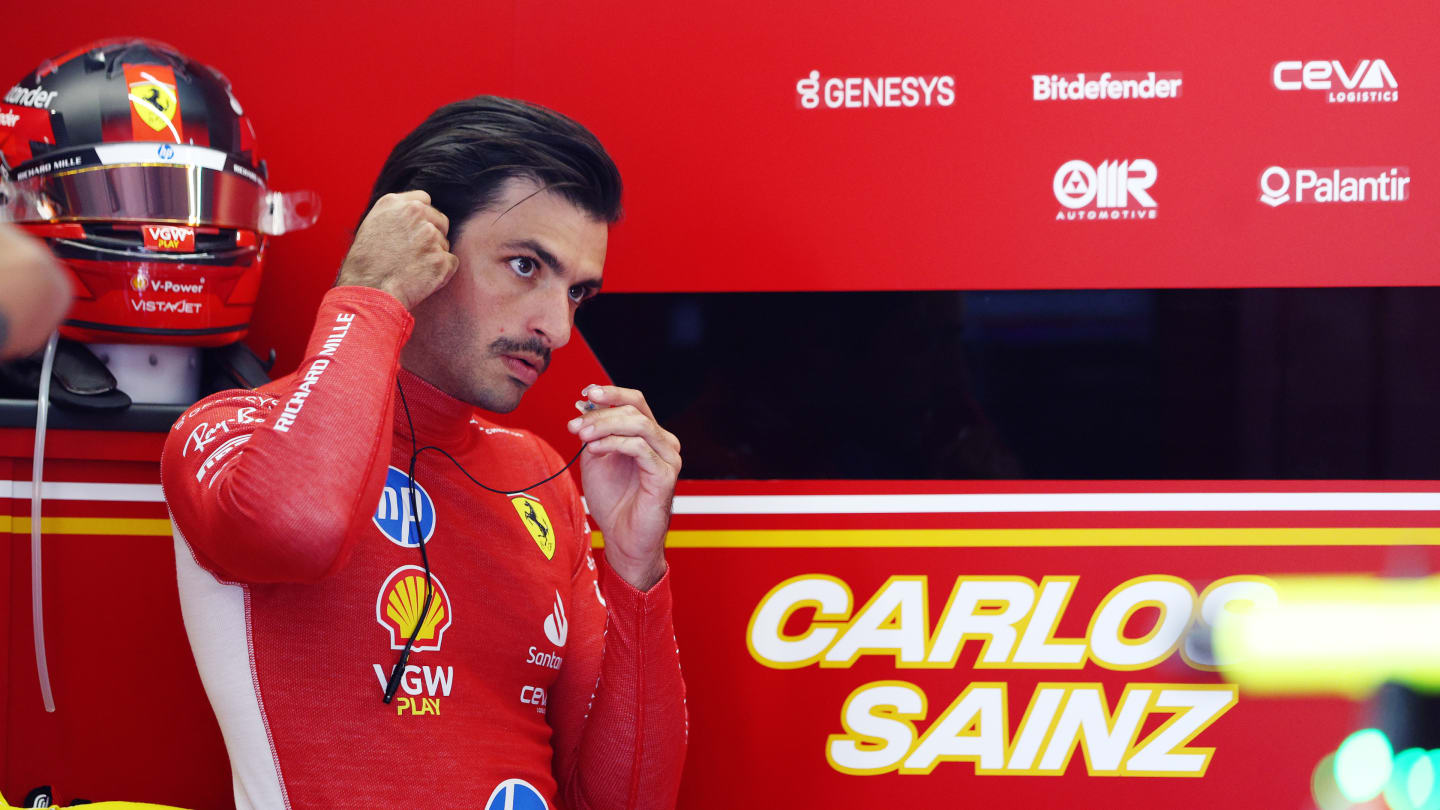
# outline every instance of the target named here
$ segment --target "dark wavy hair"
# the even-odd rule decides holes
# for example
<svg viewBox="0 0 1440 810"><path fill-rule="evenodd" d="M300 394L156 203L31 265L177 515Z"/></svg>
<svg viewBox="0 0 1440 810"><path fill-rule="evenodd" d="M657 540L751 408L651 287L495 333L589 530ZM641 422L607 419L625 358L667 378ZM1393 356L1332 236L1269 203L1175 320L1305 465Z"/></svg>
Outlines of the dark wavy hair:
<svg viewBox="0 0 1440 810"><path fill-rule="evenodd" d="M474 213L494 205L502 184L510 178L525 177L562 196L598 220L611 225L621 217L622 182L619 171L597 138L579 123L553 110L521 100L481 95L439 107L392 149L375 181L366 214L383 194L422 189L431 196L433 205L450 220L452 245L458 238L460 226Z"/></svg>

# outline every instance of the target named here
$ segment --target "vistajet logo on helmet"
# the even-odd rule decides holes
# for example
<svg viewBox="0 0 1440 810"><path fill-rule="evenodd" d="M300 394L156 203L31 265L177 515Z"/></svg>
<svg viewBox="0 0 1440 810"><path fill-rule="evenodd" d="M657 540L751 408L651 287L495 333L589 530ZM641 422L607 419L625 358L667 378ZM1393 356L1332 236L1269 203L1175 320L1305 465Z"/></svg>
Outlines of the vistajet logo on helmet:
<svg viewBox="0 0 1440 810"><path fill-rule="evenodd" d="M1157 203L1149 192L1159 174L1153 161L1144 158L1129 160L1106 160L1095 166L1081 160L1071 160L1062 165L1053 176L1052 186L1054 195L1063 208L1056 213L1055 220L1060 221L1135 219L1157 219Z"/></svg>
<svg viewBox="0 0 1440 810"><path fill-rule="evenodd" d="M1389 103L1398 101L1398 84L1385 59L1361 59L1349 72L1340 60L1280 61L1273 66L1271 76L1274 87L1281 91L1297 91L1304 90L1324 93L1328 103Z"/></svg>
<svg viewBox="0 0 1440 810"><path fill-rule="evenodd" d="M1273 208L1288 203L1393 203L1408 200L1410 179L1408 167L1355 167L1289 168L1272 166L1263 171L1259 179L1260 194L1259 201Z"/></svg>
<svg viewBox="0 0 1440 810"><path fill-rule="evenodd" d="M820 70L811 70L809 76L796 82L797 106L808 111L823 107L827 109L942 107L952 106L955 101L955 78L950 75L897 75L877 77L835 77L823 78Z"/></svg>
<svg viewBox="0 0 1440 810"><path fill-rule="evenodd" d="M1031 76L1033 101L1049 101L1151 99L1180 98L1183 79L1181 71L1147 72L1104 72L1097 74L1078 73L1074 74L1035 74Z"/></svg>

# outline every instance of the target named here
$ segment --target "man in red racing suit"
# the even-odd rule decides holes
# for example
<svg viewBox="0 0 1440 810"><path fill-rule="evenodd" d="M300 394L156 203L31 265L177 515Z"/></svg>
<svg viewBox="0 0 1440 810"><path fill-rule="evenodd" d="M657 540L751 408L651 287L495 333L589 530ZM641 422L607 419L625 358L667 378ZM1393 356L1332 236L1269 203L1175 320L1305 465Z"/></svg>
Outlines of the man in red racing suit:
<svg viewBox="0 0 1440 810"><path fill-rule="evenodd" d="M174 526L182 607L196 662L226 740L238 807L399 807L418 803L503 810L673 807L688 733L662 544L680 461L678 441L657 425L640 392L613 386L588 386L581 414L567 426L586 446L581 465L590 511L607 542L603 559L592 556L586 513L569 473L539 484L565 465L560 455L530 433L496 426L474 410L509 411L568 337L575 306L598 290L609 225L619 216L619 175L591 134L561 115L525 103L482 97L441 108L392 152L334 289L325 295L299 369L257 391L225 391L196 404L175 423L165 447L161 478ZM381 698L411 634L413 645L391 704ZM430 569L431 604L427 611L422 542ZM498 490L528 489L509 495L481 490L465 473Z"/></svg>

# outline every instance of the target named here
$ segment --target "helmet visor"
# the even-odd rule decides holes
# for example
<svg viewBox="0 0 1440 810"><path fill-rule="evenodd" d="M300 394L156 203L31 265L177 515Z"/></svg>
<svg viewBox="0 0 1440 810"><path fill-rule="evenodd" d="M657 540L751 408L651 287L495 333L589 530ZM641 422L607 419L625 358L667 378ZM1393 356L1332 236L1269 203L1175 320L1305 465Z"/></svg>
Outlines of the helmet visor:
<svg viewBox="0 0 1440 810"><path fill-rule="evenodd" d="M52 154L16 167L12 179L1 189L0 219L21 223L104 222L143 222L248 229L274 235L310 226L318 216L318 198L311 192L280 193L268 191L260 175L218 150L186 145L122 143Z"/></svg>

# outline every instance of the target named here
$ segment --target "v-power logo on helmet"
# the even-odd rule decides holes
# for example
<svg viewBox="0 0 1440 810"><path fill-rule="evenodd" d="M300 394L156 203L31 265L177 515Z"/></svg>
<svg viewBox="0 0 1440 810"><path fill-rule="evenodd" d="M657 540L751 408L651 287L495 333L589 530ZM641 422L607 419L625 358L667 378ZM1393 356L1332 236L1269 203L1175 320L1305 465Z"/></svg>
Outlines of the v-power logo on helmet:
<svg viewBox="0 0 1440 810"><path fill-rule="evenodd" d="M1153 161L1141 158L1129 160L1107 160L1095 165L1082 160L1071 160L1061 165L1053 177L1052 188L1056 199L1062 206L1054 218L1058 221L1131 219L1156 219L1157 203L1149 192L1159 174Z"/></svg>

